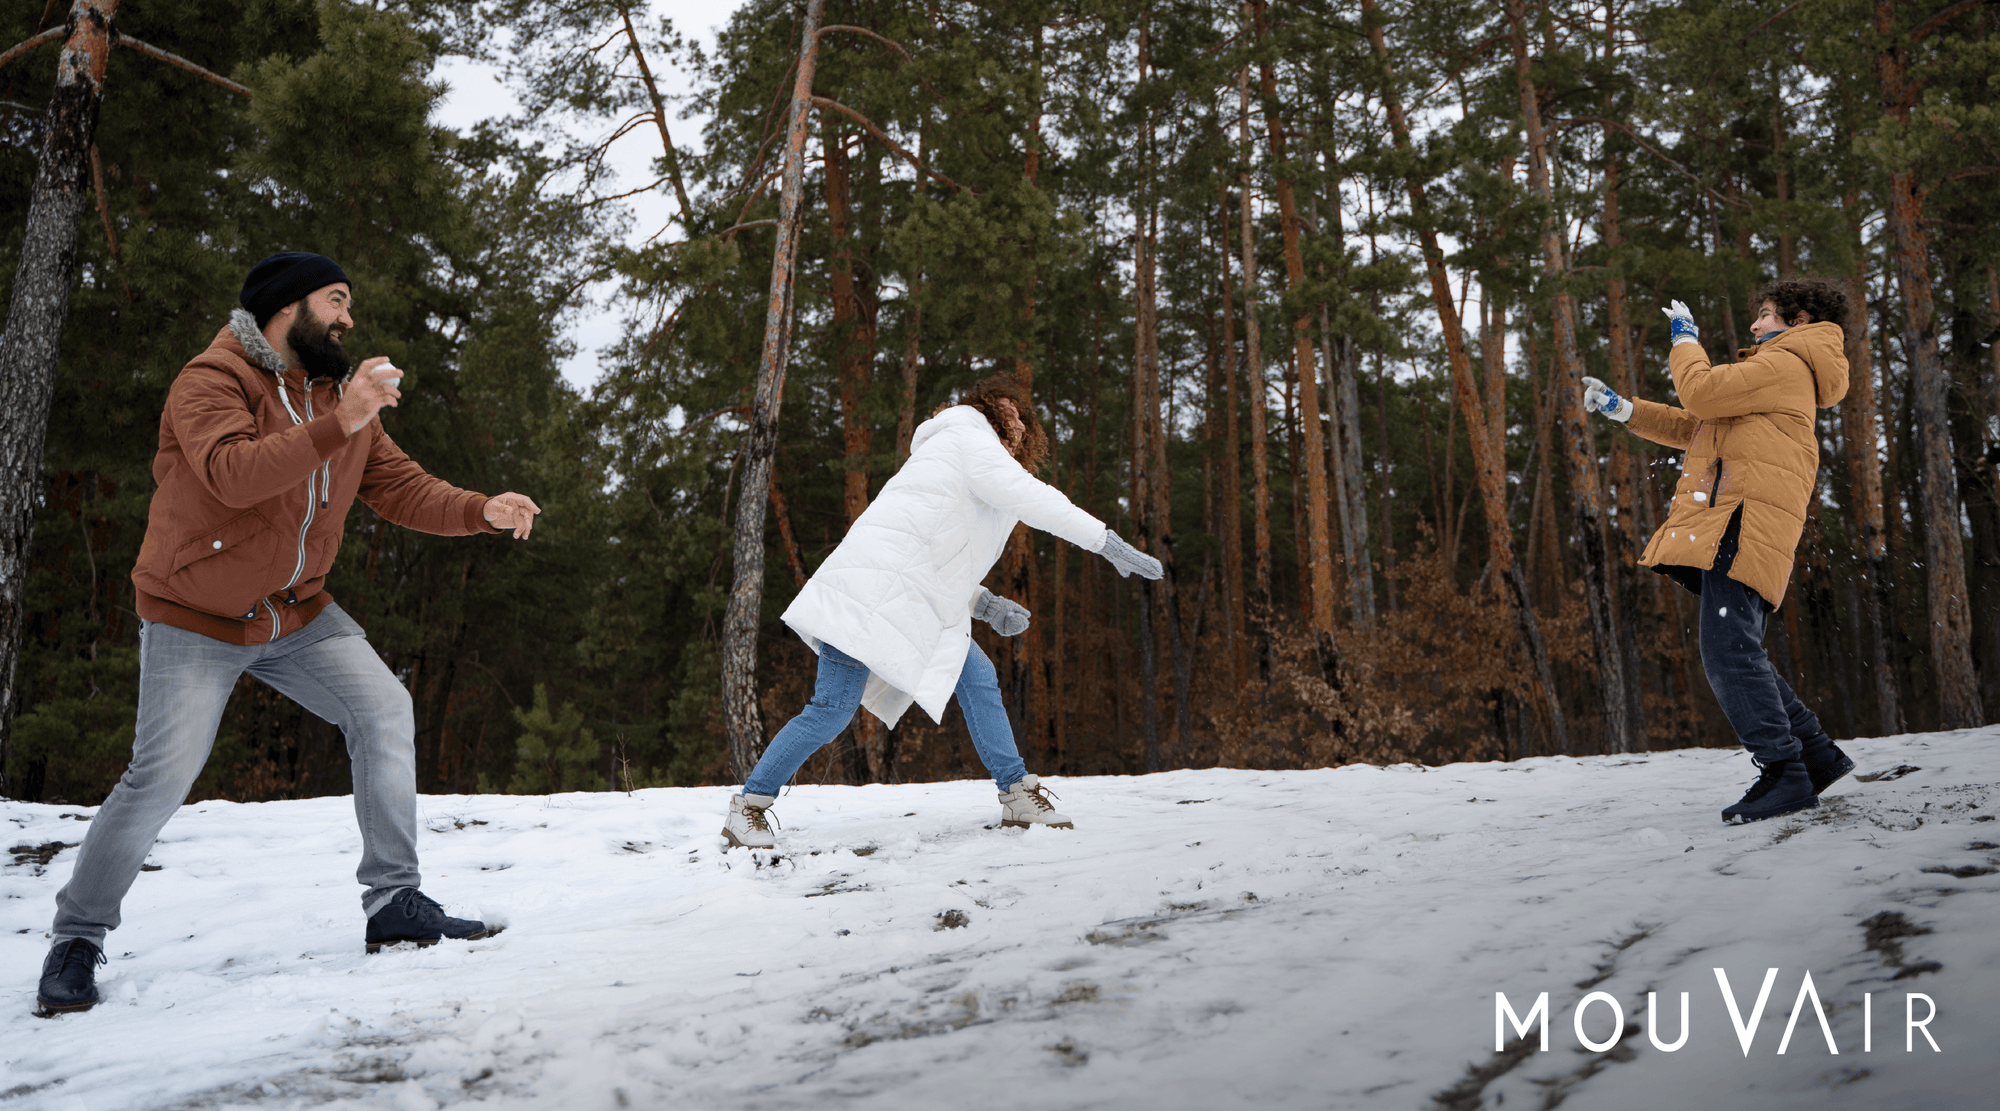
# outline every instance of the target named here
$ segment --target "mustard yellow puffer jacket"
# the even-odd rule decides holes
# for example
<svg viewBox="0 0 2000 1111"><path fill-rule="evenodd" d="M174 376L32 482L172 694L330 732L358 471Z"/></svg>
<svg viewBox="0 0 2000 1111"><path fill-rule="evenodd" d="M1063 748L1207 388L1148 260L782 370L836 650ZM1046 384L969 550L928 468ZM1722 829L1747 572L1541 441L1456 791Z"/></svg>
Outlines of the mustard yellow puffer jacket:
<svg viewBox="0 0 2000 1111"><path fill-rule="evenodd" d="M1636 399L1628 428L1645 439L1686 452L1668 519L1650 541L1639 563L1646 566L1711 569L1728 523L1739 505L1743 511L1740 546L1728 576L1755 590L1775 608L1784 598L1818 469L1817 409L1836 405L1846 396L1849 369L1840 325L1819 321L1787 330L1759 345L1739 352L1739 362L1713 367L1699 343L1677 344L1670 351L1670 369L1681 407Z"/></svg>

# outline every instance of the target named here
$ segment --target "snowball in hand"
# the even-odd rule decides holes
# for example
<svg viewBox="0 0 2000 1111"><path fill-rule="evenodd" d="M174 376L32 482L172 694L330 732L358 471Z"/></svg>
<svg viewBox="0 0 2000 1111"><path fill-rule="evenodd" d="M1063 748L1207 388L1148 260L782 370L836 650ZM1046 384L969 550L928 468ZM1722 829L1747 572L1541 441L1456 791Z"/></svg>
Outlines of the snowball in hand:
<svg viewBox="0 0 2000 1111"><path fill-rule="evenodd" d="M385 363L375 369L379 371L384 370L395 370L398 374L394 377L376 379L381 384L393 388L399 388L402 381L402 370L389 363Z"/></svg>

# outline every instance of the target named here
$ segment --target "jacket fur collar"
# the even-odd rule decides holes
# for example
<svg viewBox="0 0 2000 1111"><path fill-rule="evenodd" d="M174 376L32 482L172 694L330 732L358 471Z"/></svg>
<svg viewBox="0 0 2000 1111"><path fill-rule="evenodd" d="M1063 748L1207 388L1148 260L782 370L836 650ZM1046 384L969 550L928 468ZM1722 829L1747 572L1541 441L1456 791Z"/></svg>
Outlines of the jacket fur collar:
<svg viewBox="0 0 2000 1111"><path fill-rule="evenodd" d="M284 358L273 348L257 326L253 315L241 307L230 311L229 328L251 361L274 375L282 377L287 369Z"/></svg>

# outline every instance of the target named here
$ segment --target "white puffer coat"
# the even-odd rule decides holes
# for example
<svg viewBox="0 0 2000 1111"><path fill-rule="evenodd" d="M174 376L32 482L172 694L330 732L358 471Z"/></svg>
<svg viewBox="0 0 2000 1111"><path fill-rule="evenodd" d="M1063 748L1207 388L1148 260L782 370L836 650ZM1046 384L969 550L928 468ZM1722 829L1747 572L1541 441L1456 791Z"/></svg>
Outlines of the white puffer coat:
<svg viewBox="0 0 2000 1111"><path fill-rule="evenodd" d="M862 704L885 723L893 726L913 700L940 723L968 654L972 603L1018 521L1097 552L1109 534L1106 525L1030 474L1010 454L982 412L968 406L954 406L925 422L914 432L911 457L887 483L783 614L783 619L816 652L829 642L870 668Z"/></svg>

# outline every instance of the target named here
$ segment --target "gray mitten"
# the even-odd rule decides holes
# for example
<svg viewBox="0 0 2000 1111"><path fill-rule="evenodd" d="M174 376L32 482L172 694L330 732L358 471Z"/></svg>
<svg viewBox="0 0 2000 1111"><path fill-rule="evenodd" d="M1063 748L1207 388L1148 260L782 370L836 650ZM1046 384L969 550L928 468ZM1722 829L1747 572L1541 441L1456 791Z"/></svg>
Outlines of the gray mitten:
<svg viewBox="0 0 2000 1111"><path fill-rule="evenodd" d="M1157 580L1163 577L1163 567L1157 559L1139 551L1126 542L1114 531L1107 530L1105 541L1098 553L1108 560L1123 578L1135 572L1150 580Z"/></svg>
<svg viewBox="0 0 2000 1111"><path fill-rule="evenodd" d="M1009 637L1018 635L1026 631L1030 623L1030 611L1017 603L981 588L981 595L973 606L972 617L986 622L1000 635Z"/></svg>

